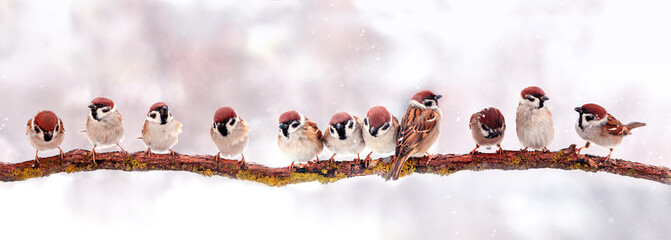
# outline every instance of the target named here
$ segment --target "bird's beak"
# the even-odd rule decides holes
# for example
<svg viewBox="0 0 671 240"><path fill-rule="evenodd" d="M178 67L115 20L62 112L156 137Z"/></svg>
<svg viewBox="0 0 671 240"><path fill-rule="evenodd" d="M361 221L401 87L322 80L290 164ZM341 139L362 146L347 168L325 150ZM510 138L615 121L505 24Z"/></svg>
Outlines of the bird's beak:
<svg viewBox="0 0 671 240"><path fill-rule="evenodd" d="M335 126L336 131L340 140L342 140L346 139L345 124L341 123L337 123Z"/></svg>
<svg viewBox="0 0 671 240"><path fill-rule="evenodd" d="M90 104L88 107L91 109L96 109L96 106L94 104Z"/></svg>
<svg viewBox="0 0 671 240"><path fill-rule="evenodd" d="M286 124L283 123L279 125L279 127L283 135L288 138L288 130L289 126Z"/></svg>
<svg viewBox="0 0 671 240"><path fill-rule="evenodd" d="M378 129L372 126L369 129L369 131L370 135L374 136L375 138L378 132Z"/></svg>
<svg viewBox="0 0 671 240"><path fill-rule="evenodd" d="M492 132L492 137L497 137L501 135L501 130L499 129L497 129Z"/></svg>
<svg viewBox="0 0 671 240"><path fill-rule="evenodd" d="M222 123L219 122L215 123L215 128L217 128L217 129L222 125L220 124Z"/></svg>
<svg viewBox="0 0 671 240"><path fill-rule="evenodd" d="M44 140L47 142L51 141L53 138L53 132L44 132Z"/></svg>
<svg viewBox="0 0 671 240"><path fill-rule="evenodd" d="M582 113L582 108L581 107L577 107L573 109L575 110L575 111L579 113Z"/></svg>
<svg viewBox="0 0 671 240"><path fill-rule="evenodd" d="M159 108L159 112L161 117L161 124L166 124L169 116L168 115L168 108L165 106L160 109Z"/></svg>
<svg viewBox="0 0 671 240"><path fill-rule="evenodd" d="M442 95L436 95L434 96L434 100L436 100L436 101L440 99L441 97L442 99Z"/></svg>
<svg viewBox="0 0 671 240"><path fill-rule="evenodd" d="M550 97L544 96L542 96L540 99L540 100L545 101L551 100L548 98Z"/></svg>
<svg viewBox="0 0 671 240"><path fill-rule="evenodd" d="M217 130L221 135L225 137L228 136L229 133L226 127L226 125L219 122L218 121L215 125Z"/></svg>
<svg viewBox="0 0 671 240"><path fill-rule="evenodd" d="M163 106L159 111L161 115L165 115L167 113L168 109L166 106Z"/></svg>

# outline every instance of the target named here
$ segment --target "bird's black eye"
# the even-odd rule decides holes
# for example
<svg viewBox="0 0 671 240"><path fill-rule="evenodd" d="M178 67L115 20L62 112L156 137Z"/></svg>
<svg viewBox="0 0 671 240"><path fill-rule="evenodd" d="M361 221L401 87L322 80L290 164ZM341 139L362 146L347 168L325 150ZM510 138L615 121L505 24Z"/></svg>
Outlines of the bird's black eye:
<svg viewBox="0 0 671 240"><path fill-rule="evenodd" d="M383 129L383 131L388 129L389 128L389 124L387 123L385 123L381 129L382 131Z"/></svg>
<svg viewBox="0 0 671 240"><path fill-rule="evenodd" d="M365 118L364 120L364 124L367 125L368 125L368 118Z"/></svg>
<svg viewBox="0 0 671 240"><path fill-rule="evenodd" d="M232 126L234 125L236 121L235 118L231 118L230 123L231 127Z"/></svg>
<svg viewBox="0 0 671 240"><path fill-rule="evenodd" d="M535 98L533 97L527 97L525 98L532 102L536 101L535 100Z"/></svg>
<svg viewBox="0 0 671 240"><path fill-rule="evenodd" d="M35 132L38 132L39 134L40 130L38 126L37 126L34 127Z"/></svg>
<svg viewBox="0 0 671 240"><path fill-rule="evenodd" d="M592 116L587 116L585 117L586 121L590 121L594 120L594 117Z"/></svg>
<svg viewBox="0 0 671 240"><path fill-rule="evenodd" d="M489 128L489 127L484 124L481 124L481 128L487 131L491 130Z"/></svg>
<svg viewBox="0 0 671 240"><path fill-rule="evenodd" d="M59 125L56 125L55 131L59 131Z"/></svg>
<svg viewBox="0 0 671 240"><path fill-rule="evenodd" d="M352 129L353 127L353 123L351 120L348 125L348 128Z"/></svg>
<svg viewBox="0 0 671 240"><path fill-rule="evenodd" d="M333 134L335 134L334 128L332 127L330 127L330 132Z"/></svg>
<svg viewBox="0 0 671 240"><path fill-rule="evenodd" d="M428 107L431 107L433 105L433 101L428 101L424 104Z"/></svg>
<svg viewBox="0 0 671 240"><path fill-rule="evenodd" d="M110 111L110 108L105 108L101 111L104 113L106 113Z"/></svg>
<svg viewBox="0 0 671 240"><path fill-rule="evenodd" d="M290 126L293 128L297 128L299 125L299 123L297 122L294 123Z"/></svg>
<svg viewBox="0 0 671 240"><path fill-rule="evenodd" d="M151 113L150 116L152 118L156 118L157 114L156 116L156 113Z"/></svg>

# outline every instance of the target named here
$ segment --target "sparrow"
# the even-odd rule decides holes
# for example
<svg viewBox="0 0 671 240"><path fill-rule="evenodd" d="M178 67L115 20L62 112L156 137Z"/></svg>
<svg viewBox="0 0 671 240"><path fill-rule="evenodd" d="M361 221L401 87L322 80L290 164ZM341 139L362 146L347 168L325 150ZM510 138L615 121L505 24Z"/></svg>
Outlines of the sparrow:
<svg viewBox="0 0 671 240"><path fill-rule="evenodd" d="M182 131L182 124L174 119L168 108L167 104L163 102L158 102L151 105L151 106L148 112L142 128L142 136L141 138L148 149L146 150L147 155L151 156L152 152L162 154L170 153L172 155L177 155L171 148L178 142L178 136Z"/></svg>
<svg viewBox="0 0 671 240"><path fill-rule="evenodd" d="M469 127L471 130L472 136L476 143L476 146L470 154L476 154L479 147L484 146L488 149L495 145L498 147L497 153L503 153L503 150L500 145L504 137L506 126L504 117L498 109L490 107L473 114L470 119Z"/></svg>
<svg viewBox="0 0 671 240"><path fill-rule="evenodd" d="M305 162L316 158L316 162L319 162L318 155L323 151L323 136L316 123L308 119L298 111L293 110L283 113L279 118L279 125L278 144L280 149L292 162L289 168L293 168L294 162Z"/></svg>
<svg viewBox="0 0 671 240"><path fill-rule="evenodd" d="M332 157L329 160L333 162L336 154L357 154L357 160L361 160L359 155L365 147L365 143L362 134L362 125L360 119L345 112L340 112L333 115L330 121L323 138L324 145L333 153Z"/></svg>
<svg viewBox="0 0 671 240"><path fill-rule="evenodd" d="M241 155L241 164L244 164L245 160L243 152L247 146L249 140L248 136L249 132L248 125L243 119L239 118L234 110L229 107L222 107L217 110L214 115L213 125L210 129L210 134L213 141L219 152L215 157L216 161L220 159L220 155L231 156Z"/></svg>
<svg viewBox="0 0 671 240"><path fill-rule="evenodd" d="M366 145L371 151L365 159L369 161L371 153L385 154L394 152L396 144L399 125L398 119L394 116L383 106L375 106L369 109L363 121L363 139Z"/></svg>
<svg viewBox="0 0 671 240"><path fill-rule="evenodd" d="M32 147L36 149L35 160L37 165L39 162L38 152L58 148L59 150L59 156L62 160L64 158L64 154L60 146L64 140L65 130L62 121L56 115L56 114L50 111L41 111L32 118L28 120L27 125L26 134Z"/></svg>
<svg viewBox="0 0 671 240"><path fill-rule="evenodd" d="M523 147L522 151L525 151L529 148L538 150L549 151L547 147L552 141L554 137L554 130L552 114L545 105L545 101L549 100L544 91L538 87L532 86L524 89L521 93L521 99L520 99L516 114L516 130L518 138Z"/></svg>
<svg viewBox="0 0 671 240"><path fill-rule="evenodd" d="M409 106L401 122L394 157L394 164L386 179L387 181L391 179L397 180L404 164L409 157L420 157L426 154L429 149L435 142L439 136L441 116L441 111L438 105L438 100L443 96L437 95L430 91L424 90L415 94L409 102Z"/></svg>
<svg viewBox="0 0 671 240"><path fill-rule="evenodd" d="M110 99L102 97L99 97L92 100L90 105L88 106L90 109L90 113L86 121L86 133L89 141L93 146L91 153L93 162L95 163L96 148L108 148L115 145L119 147L122 153L126 154L126 151L118 144L124 140L124 130L122 124L123 117L117 110L115 103Z"/></svg>
<svg viewBox="0 0 671 240"><path fill-rule="evenodd" d="M583 105L582 107L576 107L574 110L580 114L575 126L576 131L580 137L587 141L585 146L578 149L577 154L584 148L588 148L591 142L610 149L610 152L606 158L606 160L610 160L611 155L615 147L621 144L624 137L630 135L632 129L647 125L645 123L637 122L632 122L627 124L623 124L610 114L602 107L596 104L591 103Z"/></svg>

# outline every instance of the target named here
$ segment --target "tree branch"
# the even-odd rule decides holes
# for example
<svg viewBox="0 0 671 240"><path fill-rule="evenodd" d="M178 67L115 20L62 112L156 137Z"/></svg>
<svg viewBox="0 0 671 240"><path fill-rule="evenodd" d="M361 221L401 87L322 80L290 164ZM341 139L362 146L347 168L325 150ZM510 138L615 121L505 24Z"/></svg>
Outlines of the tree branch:
<svg viewBox="0 0 671 240"><path fill-rule="evenodd" d="M262 183L271 186L282 186L296 183L316 181L327 183L350 177L373 175L385 176L392 165L382 159L371 160L368 167L361 161L346 161L331 163L327 161L299 166L293 169L283 168L271 168L251 163L241 166L238 161L225 159L215 160L212 156L164 155L154 154L149 158L143 151L127 155L118 152L100 153L96 155L97 164L93 163L87 150L77 149L66 153L63 160L57 156L40 159L40 163L36 166L34 160L17 163L0 163L0 181L8 182L48 176L55 173L69 173L100 170L145 171L159 170L170 171L184 171L197 173L206 176L216 175ZM671 185L671 169L663 167L621 160L604 161L603 157L575 154L575 145L557 152L532 152L506 151L502 154L483 154L471 155L439 154L428 163L428 157L408 159L401 174L405 176L415 173L433 174L446 176L458 171L465 170L477 171L494 169L507 170L519 170L548 168L568 170L581 170L591 172L601 171L624 176L645 179Z"/></svg>

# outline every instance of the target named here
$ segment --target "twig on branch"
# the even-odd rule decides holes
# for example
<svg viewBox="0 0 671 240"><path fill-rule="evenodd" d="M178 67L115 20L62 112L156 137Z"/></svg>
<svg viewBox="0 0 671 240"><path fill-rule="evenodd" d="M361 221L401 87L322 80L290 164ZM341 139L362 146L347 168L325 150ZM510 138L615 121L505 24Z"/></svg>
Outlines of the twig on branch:
<svg viewBox="0 0 671 240"><path fill-rule="evenodd" d="M70 173L99 170L146 171L156 170L193 172L206 176L216 175L262 183L271 186L282 186L296 183L316 181L327 183L350 177L373 175L385 176L392 165L382 159L372 160L369 166L365 167L363 161L345 161L333 163L326 161L294 168L271 168L249 162L242 166L235 160L216 160L211 156L165 155L153 154L150 158L143 152L138 152L128 155L124 155L118 152L102 153L96 154L96 165L92 161L88 150L77 149L66 153L63 161L56 156L41 159L38 166L33 160L17 163L0 163L0 181L7 182L47 176L56 173ZM506 151L502 154L495 153L471 155L439 154L427 164L428 158L412 158L407 161L401 174L405 176L415 173L433 174L446 176L461 170L470 170L475 171L495 169L506 170L519 170L548 168L568 170L580 170L592 172L600 171L630 177L645 179L671 185L671 169L663 167L621 160L605 161L603 157L575 154L575 144L556 152L532 152Z"/></svg>

